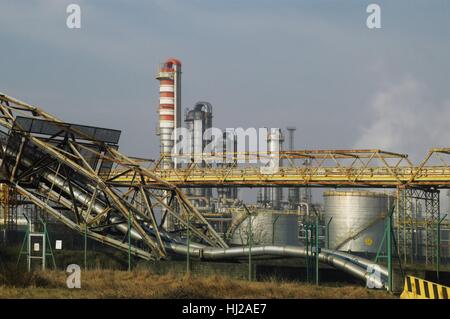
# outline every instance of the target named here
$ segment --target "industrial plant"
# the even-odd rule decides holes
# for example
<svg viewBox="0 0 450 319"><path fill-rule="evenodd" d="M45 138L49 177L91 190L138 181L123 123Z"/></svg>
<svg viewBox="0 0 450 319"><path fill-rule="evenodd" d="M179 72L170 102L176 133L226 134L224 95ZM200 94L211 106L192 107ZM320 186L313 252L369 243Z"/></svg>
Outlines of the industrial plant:
<svg viewBox="0 0 450 319"><path fill-rule="evenodd" d="M0 193L1 241L6 245L22 245L16 257L30 269L51 269L67 265L56 265L53 255L64 249L88 250L101 247L127 254L129 269L139 262L161 268L173 261L181 262L189 273L194 263L217 265L242 265L251 280L261 278L263 271L282 276L287 265L304 276L303 280L319 285L327 272L341 273L368 288L400 291L407 275L420 274L437 280L448 274L450 259L450 224L439 199L450 186L449 148L431 149L424 160L418 164L411 162L407 155L379 149L327 150L306 150L301 147L303 141L295 139L296 127L269 128L263 152L240 148L236 134L225 131L218 140L211 133L214 127L214 105L208 101L200 101L191 106L182 104L182 61L171 57L159 66L155 77L159 84L159 102L157 106L157 137L160 143L160 157L155 159L138 158L122 153L119 142L121 130L71 123L70 118L60 119L41 108L2 93L0 99L1 184ZM265 157L280 166L269 174L261 170L262 164L247 159ZM188 132L188 153L178 149L182 132ZM214 141L222 146L222 152L203 152ZM256 189L256 197L249 201L242 195L249 189ZM149 100L149 114L153 111Z"/></svg>

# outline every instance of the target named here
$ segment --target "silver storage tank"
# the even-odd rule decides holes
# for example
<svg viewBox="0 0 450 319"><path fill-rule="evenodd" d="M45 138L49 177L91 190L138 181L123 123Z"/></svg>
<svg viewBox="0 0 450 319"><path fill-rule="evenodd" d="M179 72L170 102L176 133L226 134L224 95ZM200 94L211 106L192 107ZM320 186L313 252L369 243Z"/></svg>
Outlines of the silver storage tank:
<svg viewBox="0 0 450 319"><path fill-rule="evenodd" d="M387 214L388 210L388 205L392 203L393 197L384 193L364 191L326 191L323 196L325 205L324 214L325 224L332 218L329 228L329 237L330 249L334 249L344 251L376 253L384 234L384 218Z"/></svg>
<svg viewBox="0 0 450 319"><path fill-rule="evenodd" d="M290 214L291 215L283 214L279 211L264 209L259 209L256 214L251 217L252 223L253 245L271 244L286 245L298 245L298 216ZM248 226L249 218L245 218L241 223L242 217L242 213L235 213L232 218L234 223L238 224L233 233L232 232L231 243L237 245L247 245Z"/></svg>

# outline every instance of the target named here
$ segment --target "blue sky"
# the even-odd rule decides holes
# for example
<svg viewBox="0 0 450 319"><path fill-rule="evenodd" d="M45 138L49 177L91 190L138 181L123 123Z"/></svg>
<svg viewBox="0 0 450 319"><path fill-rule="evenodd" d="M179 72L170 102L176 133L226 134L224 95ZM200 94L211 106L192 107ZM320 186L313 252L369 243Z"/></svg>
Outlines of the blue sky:
<svg viewBox="0 0 450 319"><path fill-rule="evenodd" d="M374 1L247 1L166 0L152 1L78 0L0 0L1 79L0 91L44 108L67 121L115 128L123 130L121 149L132 155L155 157L159 150L155 129L158 98L158 82L154 79L157 65L168 57L178 57L183 63L183 108L191 107L199 100L211 101L214 108L214 125L218 127L276 127L297 126L296 148L378 148L410 154L416 160L422 159L429 147L449 146L450 91L449 86L450 62L450 2L445 0L417 1L375 1L382 7L382 29L370 30L366 28L366 6ZM82 29L67 30L65 8L70 3L80 4L82 11Z"/></svg>

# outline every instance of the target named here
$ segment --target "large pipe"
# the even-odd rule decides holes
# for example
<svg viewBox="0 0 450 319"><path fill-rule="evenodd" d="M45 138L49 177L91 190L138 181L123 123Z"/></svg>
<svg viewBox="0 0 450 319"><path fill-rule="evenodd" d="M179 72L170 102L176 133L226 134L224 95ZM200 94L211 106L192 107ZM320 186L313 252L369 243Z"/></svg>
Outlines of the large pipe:
<svg viewBox="0 0 450 319"><path fill-rule="evenodd" d="M370 279L374 281L376 286L383 287L386 281L382 276L373 278L365 265L368 261L360 261L360 257L346 258L328 251L322 251L319 255L319 260L324 263L346 272L357 278L367 281ZM209 247L199 248L189 248L190 255L205 260L210 260L233 259L247 257L249 253L249 247L242 247L220 248ZM306 248L298 246L284 246L266 245L264 246L255 246L251 248L251 252L252 256L268 256L291 257L298 257L305 258L307 255ZM173 243L169 243L165 251L183 255L187 254L187 246ZM381 274L387 273L384 267L378 266Z"/></svg>
<svg viewBox="0 0 450 319"><path fill-rule="evenodd" d="M68 181L48 171L44 171L43 175L46 180L52 183L67 194L70 194L70 189ZM77 202L88 207L91 200L92 200L91 196L85 193L75 185L72 184L71 186L74 197ZM92 211L98 214L103 213L106 207L97 199L92 205ZM160 230L159 232L162 240L167 241L177 241L171 236L165 232ZM123 222L127 224L128 221L124 221L124 218L116 216L110 218L109 221L113 224ZM58 197L60 196L56 192L46 185L42 183L38 186L45 192L52 192ZM155 231L151 225L144 222L144 225L141 225L148 231L151 236L156 236ZM136 216L138 220L142 221L142 217ZM137 233L139 240L142 240L142 237Z"/></svg>
<svg viewBox="0 0 450 319"><path fill-rule="evenodd" d="M387 268L376 265L383 276L372 278L370 273L368 273L368 268L376 264L364 258L330 250L322 249L319 255L319 260L324 263L330 265L347 273L355 277L366 281L371 280L379 287L385 287L387 274ZM249 253L249 247L244 247L218 248L206 246L196 243L190 242L189 255L204 260L216 260L246 258ZM252 256L272 256L305 258L307 254L306 248L301 246L290 246L265 245L261 246L253 246L251 249ZM177 255L187 255L188 247L185 243L178 243L165 241L164 245L167 252ZM118 230L124 233L128 233L128 228L125 222L116 226ZM141 236L137 232L132 229L131 236L136 240L141 240Z"/></svg>
<svg viewBox="0 0 450 319"><path fill-rule="evenodd" d="M355 263L361 264L363 266L367 268L371 266L375 264L371 261L362 257L356 256L349 253L346 253L341 251L325 249L323 247L322 251L326 253L334 255L351 260ZM388 272L387 268L383 267L379 268L381 274L387 277L388 276Z"/></svg>

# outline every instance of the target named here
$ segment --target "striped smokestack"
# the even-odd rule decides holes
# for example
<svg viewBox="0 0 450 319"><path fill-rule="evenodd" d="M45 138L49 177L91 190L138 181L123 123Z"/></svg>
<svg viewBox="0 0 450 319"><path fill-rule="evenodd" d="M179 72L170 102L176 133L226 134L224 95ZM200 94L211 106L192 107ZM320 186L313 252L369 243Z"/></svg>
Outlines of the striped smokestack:
<svg viewBox="0 0 450 319"><path fill-rule="evenodd" d="M160 81L160 92L158 113L159 115L158 135L160 136L160 155L163 159L161 163L163 169L171 168L176 166L170 155L177 140L177 130L181 125L181 62L176 59L168 59L165 63L161 64L156 78Z"/></svg>

